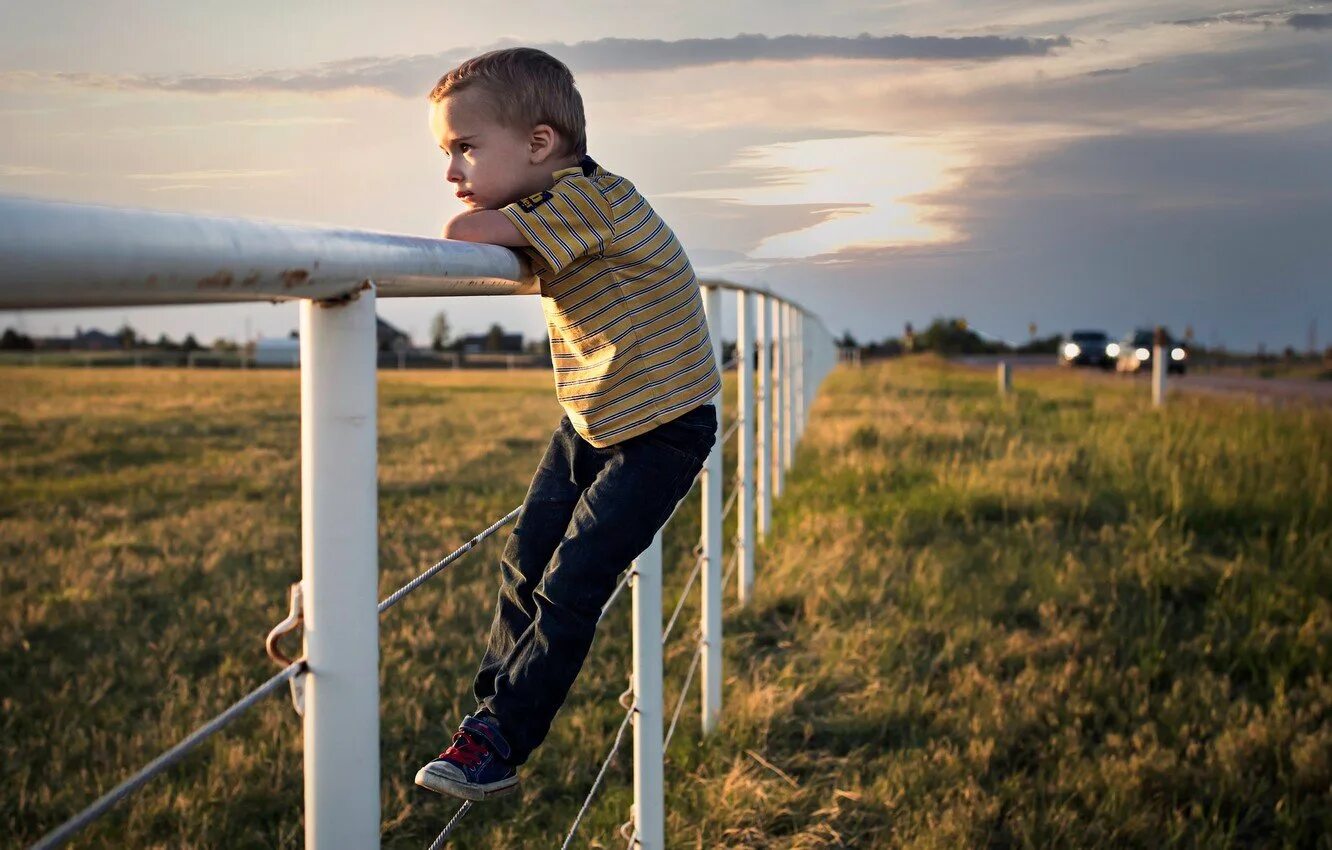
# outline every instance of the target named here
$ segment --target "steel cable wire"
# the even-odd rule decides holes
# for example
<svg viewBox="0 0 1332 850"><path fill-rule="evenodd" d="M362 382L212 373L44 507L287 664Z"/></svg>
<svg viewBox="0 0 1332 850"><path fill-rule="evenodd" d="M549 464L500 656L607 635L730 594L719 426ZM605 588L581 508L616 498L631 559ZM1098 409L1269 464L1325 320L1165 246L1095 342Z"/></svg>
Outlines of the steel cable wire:
<svg viewBox="0 0 1332 850"><path fill-rule="evenodd" d="M127 779L99 798L78 814L53 830L32 846L31 850L49 850L60 846L85 827L103 815L121 800L135 791L151 779L176 763L193 749L226 726L235 718L296 675L307 670L306 660L300 659L288 666L243 697Z"/></svg>
<svg viewBox="0 0 1332 850"><path fill-rule="evenodd" d="M464 802L439 835L431 844L429 850L441 850L450 835L473 805L473 801L469 800Z"/></svg>
<svg viewBox="0 0 1332 850"><path fill-rule="evenodd" d="M377 611L383 613L451 563L470 551L504 525L516 518L523 508L519 506L472 538L465 544L412 580L379 603Z"/></svg>
<svg viewBox="0 0 1332 850"><path fill-rule="evenodd" d="M567 850L571 845L578 828L603 780L607 770L621 743L625 732L637 708L636 701L628 709L613 742L583 803L571 826L566 838L561 846L561 850Z"/></svg>

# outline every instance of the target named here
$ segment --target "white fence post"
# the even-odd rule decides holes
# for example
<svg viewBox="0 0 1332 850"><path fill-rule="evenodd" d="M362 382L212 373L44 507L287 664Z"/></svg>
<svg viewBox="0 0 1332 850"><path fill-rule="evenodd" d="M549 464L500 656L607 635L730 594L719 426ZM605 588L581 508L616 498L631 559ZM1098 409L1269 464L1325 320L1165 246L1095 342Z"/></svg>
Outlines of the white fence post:
<svg viewBox="0 0 1332 850"><path fill-rule="evenodd" d="M1169 349L1158 341L1153 345L1152 354L1152 406L1159 408L1165 404L1166 389L1167 359L1169 355Z"/></svg>
<svg viewBox="0 0 1332 850"><path fill-rule="evenodd" d="M787 381L785 362L789 356L785 336L785 302L774 298L772 324L774 344L773 359L772 454L771 458L772 470L772 500L779 499L783 492L784 476L784 437L786 426L787 409L784 403Z"/></svg>
<svg viewBox="0 0 1332 850"><path fill-rule="evenodd" d="M737 292L738 331L737 336L738 375L738 414L740 418L738 455L739 483L738 555L739 561L738 597L741 605L747 604L752 595L753 582L755 529L754 468L755 419L754 358L754 294L744 290Z"/></svg>
<svg viewBox="0 0 1332 850"><path fill-rule="evenodd" d="M1006 361L1000 361L997 368L997 373L998 391L1001 396L1007 396L1011 390L1011 369L1010 364Z"/></svg>
<svg viewBox="0 0 1332 850"><path fill-rule="evenodd" d="M633 644L633 674L632 689L635 708L633 723L633 748L634 818L639 850L664 850L664 773L662 611L662 540L660 530L648 548L635 561L632 588Z"/></svg>
<svg viewBox="0 0 1332 850"><path fill-rule="evenodd" d="M718 420L717 442L705 463L701 530L703 546L702 595L702 632L703 654L701 666L702 726L704 734L709 734L717 728L722 706L722 660L723 548L721 511L723 495L723 448L721 441L725 419L723 415L722 392L714 397ZM716 285L704 288L704 303L715 359L720 365L721 337L721 290Z"/></svg>
<svg viewBox="0 0 1332 850"><path fill-rule="evenodd" d="M793 309L793 316L795 323L794 341L796 353L795 361L796 371L794 386L794 397L797 412L795 418L795 432L793 444L797 444L804 432L806 423L806 370L805 327L803 311L799 309Z"/></svg>
<svg viewBox="0 0 1332 850"><path fill-rule="evenodd" d="M786 470L791 468L791 458L794 454L795 444L795 349L794 317L795 308L783 300L782 306L782 487L778 492L779 496L786 490Z"/></svg>
<svg viewBox="0 0 1332 850"><path fill-rule="evenodd" d="M771 526L771 512L773 437L773 420L772 399L773 387L771 359L774 334L772 320L772 298L764 294L757 294L757 325L756 332L758 352L757 370L758 376L758 399L759 413L756 433L758 517L757 522L759 535L766 536Z"/></svg>
<svg viewBox="0 0 1332 850"><path fill-rule="evenodd" d="M377 571L376 334L374 289L365 289L351 303L331 304L304 301L300 304L302 489L302 548L305 648L309 666L305 693L304 736L305 848L379 848L380 822Z"/></svg>

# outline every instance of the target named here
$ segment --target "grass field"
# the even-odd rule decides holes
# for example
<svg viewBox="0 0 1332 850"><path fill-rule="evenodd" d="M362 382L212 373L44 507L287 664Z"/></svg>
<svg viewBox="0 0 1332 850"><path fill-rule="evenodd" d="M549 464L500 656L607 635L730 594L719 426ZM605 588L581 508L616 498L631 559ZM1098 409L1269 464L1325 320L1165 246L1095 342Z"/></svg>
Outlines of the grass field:
<svg viewBox="0 0 1332 850"><path fill-rule="evenodd" d="M836 371L825 383L759 561L755 604L727 613L727 702L721 735L699 740L695 697L668 756L668 844L675 847L1332 847L1332 412L1180 397L1165 412L1150 411L1140 388L1084 384L1074 374L1021 373L1015 399L996 399L991 378L925 359ZM262 637L285 612L286 585L299 577L298 385L295 374L3 368L0 410L3 619L0 623L1 833L17 847L30 842L269 675ZM385 594L518 503L558 416L548 372L380 374L381 589ZM384 846L424 848L454 809L410 782L464 710L494 597L500 536L385 615L381 645ZM300 725L285 697L267 702L83 835L75 847L300 847ZM523 796L474 810L456 834L458 847L557 847L618 724L629 655L626 605L610 616L550 738L525 769ZM583 828L578 846L619 847L631 795L621 758ZM683 508L666 534L667 602L672 602L698 531L697 511ZM668 648L667 699L672 701L691 648L681 638Z"/></svg>

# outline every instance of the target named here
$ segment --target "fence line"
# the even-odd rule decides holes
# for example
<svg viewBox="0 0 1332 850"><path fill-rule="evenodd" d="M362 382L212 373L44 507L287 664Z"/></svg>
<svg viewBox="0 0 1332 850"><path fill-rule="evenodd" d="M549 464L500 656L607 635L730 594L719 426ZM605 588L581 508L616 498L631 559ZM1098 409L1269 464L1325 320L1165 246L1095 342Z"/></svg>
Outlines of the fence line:
<svg viewBox="0 0 1332 850"><path fill-rule="evenodd" d="M305 711L306 845L311 848L379 846L377 616L364 616L377 585L375 439L374 304L377 297L532 294L538 290L529 268L517 253L493 246L342 230L0 198L0 309L300 299L301 303L302 469L303 574L306 658L289 666L41 841L36 847L55 847L283 683L302 675L310 682ZM709 735L721 721L722 592L740 567L739 600L750 600L757 542L771 530L771 503L780 493L816 389L837 360L831 336L815 316L772 291L720 281L701 282L716 361L721 361L721 291L734 292L738 322L735 355L720 366L738 371L738 413L726 420L718 393L718 438L703 473L703 529L693 568L667 625L661 629L661 533L624 576L603 610L603 616L627 585L633 589L634 656L632 703L610 749L614 756L630 723L634 726L634 814L629 846L660 850L664 840L663 748L674 734L694 676L702 668L702 728ZM702 578L702 611L695 649L667 730L662 731L662 650L696 581ZM380 615L520 515L516 508L376 605ZM723 504L723 447L739 434L739 467ZM607 771L609 755L564 843L571 841ZM737 505L742 509L737 534L723 542L720 527ZM472 806L463 804L431 847L440 847ZM723 544L733 544L723 576Z"/></svg>

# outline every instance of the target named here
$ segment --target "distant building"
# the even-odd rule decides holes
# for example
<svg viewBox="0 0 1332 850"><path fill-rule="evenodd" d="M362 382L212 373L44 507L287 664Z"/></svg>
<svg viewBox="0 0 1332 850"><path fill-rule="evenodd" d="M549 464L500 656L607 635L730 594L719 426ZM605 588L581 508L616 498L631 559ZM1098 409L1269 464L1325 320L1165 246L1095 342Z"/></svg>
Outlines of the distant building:
<svg viewBox="0 0 1332 850"><path fill-rule="evenodd" d="M521 333L506 334L485 334L464 336L459 341L460 350L464 354L497 353L523 353L523 338Z"/></svg>
<svg viewBox="0 0 1332 850"><path fill-rule="evenodd" d="M254 364L261 366L298 366L300 362L300 348L298 336L294 331L290 337L268 338L258 338L254 344ZM411 350L410 340L407 334L377 316L376 321L377 351L393 353L404 352Z"/></svg>
<svg viewBox="0 0 1332 850"><path fill-rule="evenodd" d="M260 366L298 366L300 362L300 345L298 337L291 337L269 338L259 337L254 344L254 364Z"/></svg>
<svg viewBox="0 0 1332 850"><path fill-rule="evenodd" d="M35 348L43 350L57 350L98 351L119 350L122 346L119 337L94 329L85 331L80 328L76 328L75 337L50 337L33 339Z"/></svg>
<svg viewBox="0 0 1332 850"><path fill-rule="evenodd" d="M407 334L377 316L377 350L381 352L404 352L411 349L410 339Z"/></svg>

